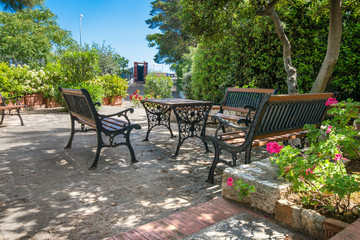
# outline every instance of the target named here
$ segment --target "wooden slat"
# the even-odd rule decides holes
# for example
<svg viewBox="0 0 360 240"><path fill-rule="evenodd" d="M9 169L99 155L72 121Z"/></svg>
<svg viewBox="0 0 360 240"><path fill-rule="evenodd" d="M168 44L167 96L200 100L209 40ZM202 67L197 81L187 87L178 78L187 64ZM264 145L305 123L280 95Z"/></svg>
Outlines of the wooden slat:
<svg viewBox="0 0 360 240"><path fill-rule="evenodd" d="M12 106L0 106L0 110L8 110L22 108L26 107L26 105L14 105Z"/></svg>
<svg viewBox="0 0 360 240"><path fill-rule="evenodd" d="M255 88L227 88L227 93L228 91L235 92L247 92L264 93L274 93L275 89L271 89Z"/></svg>
<svg viewBox="0 0 360 240"><path fill-rule="evenodd" d="M104 128L109 131L118 131L122 129L127 125L127 121L119 120L121 119L109 118L104 118L101 123Z"/></svg>
<svg viewBox="0 0 360 240"><path fill-rule="evenodd" d="M287 131L281 134L279 133L268 134L264 135L256 136L252 143L252 146L255 147L266 145L268 142L275 141L282 141L299 138L304 137L306 136L307 132L305 131L299 131L295 132ZM243 134L239 133L232 133L231 135L227 135L225 139L221 139L226 143L235 146L239 146L245 142L244 134ZM238 134L239 137L236 137L236 134Z"/></svg>
<svg viewBox="0 0 360 240"><path fill-rule="evenodd" d="M77 121L86 125L90 126L92 128L96 129L96 124L93 122L87 121L86 119L82 118L77 118Z"/></svg>
<svg viewBox="0 0 360 240"><path fill-rule="evenodd" d="M287 101L306 100L314 100L323 99L327 100L329 98L334 96L334 93L317 93L315 94L296 94L278 95L271 95L269 102Z"/></svg>
<svg viewBox="0 0 360 240"><path fill-rule="evenodd" d="M248 109L247 109L239 107L235 107L223 106L223 108L221 109L225 110L239 112L246 113L250 110Z"/></svg>
<svg viewBox="0 0 360 240"><path fill-rule="evenodd" d="M209 114L209 117L216 116L220 117L225 120L232 121L238 121L240 119L245 119L245 117L238 116L234 115L219 113L215 113L213 114Z"/></svg>

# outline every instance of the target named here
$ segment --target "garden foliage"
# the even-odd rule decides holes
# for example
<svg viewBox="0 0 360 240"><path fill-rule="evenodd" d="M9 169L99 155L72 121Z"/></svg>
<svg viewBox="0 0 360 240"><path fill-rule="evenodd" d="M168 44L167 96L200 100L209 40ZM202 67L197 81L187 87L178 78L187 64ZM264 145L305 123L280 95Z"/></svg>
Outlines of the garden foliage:
<svg viewBox="0 0 360 240"><path fill-rule="evenodd" d="M354 210L357 206L352 204L350 200L353 193L360 192L360 179L358 175L347 173L345 163L351 161L360 161L360 142L358 136L358 131L353 128L352 123L353 119L359 119L359 103L350 101L338 103L329 99L328 104L332 104L332 108L328 112L333 116L322 123L322 128L314 125L307 125L306 128L309 132L306 137L309 141L309 148L305 150L300 150L289 145L284 147L280 146L275 142L269 143L266 150L276 154L270 159L279 166L279 176L284 178L293 184L293 189L302 194L302 200L304 205L311 206L318 208L326 208L328 211L343 215Z"/></svg>
<svg viewBox="0 0 360 240"><path fill-rule="evenodd" d="M155 98L172 98L172 95L171 90L173 86L173 82L171 77L161 76L157 76L151 73L146 76L146 79L144 87L144 92L145 94L149 94L153 93Z"/></svg>

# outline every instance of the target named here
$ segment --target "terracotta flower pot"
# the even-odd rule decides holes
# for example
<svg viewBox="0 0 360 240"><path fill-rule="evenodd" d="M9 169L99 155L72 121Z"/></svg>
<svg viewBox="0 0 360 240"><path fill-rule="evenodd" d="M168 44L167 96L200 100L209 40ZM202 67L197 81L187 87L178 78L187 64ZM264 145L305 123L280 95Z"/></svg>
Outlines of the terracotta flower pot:
<svg viewBox="0 0 360 240"><path fill-rule="evenodd" d="M106 97L104 99L103 97L102 104L103 105L109 105L109 99L110 98Z"/></svg>
<svg viewBox="0 0 360 240"><path fill-rule="evenodd" d="M54 98L48 99L49 98L44 98L44 102L46 106L46 108L60 107L61 106L60 104L56 102Z"/></svg>
<svg viewBox="0 0 360 240"><path fill-rule="evenodd" d="M44 102L43 103L43 98L42 94L34 94L30 95L26 95L24 98L25 105L30 106L42 105Z"/></svg>
<svg viewBox="0 0 360 240"><path fill-rule="evenodd" d="M122 105L123 100L122 96L117 96L115 97L111 97L111 100L110 98L109 102L111 106L118 105L116 106Z"/></svg>

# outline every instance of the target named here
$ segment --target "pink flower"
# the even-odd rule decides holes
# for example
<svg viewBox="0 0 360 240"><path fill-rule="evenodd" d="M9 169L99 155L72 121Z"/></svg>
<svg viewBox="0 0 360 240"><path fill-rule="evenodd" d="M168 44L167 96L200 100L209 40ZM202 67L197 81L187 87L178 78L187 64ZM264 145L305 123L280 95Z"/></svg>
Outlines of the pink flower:
<svg viewBox="0 0 360 240"><path fill-rule="evenodd" d="M134 95L130 95L130 100L132 100L133 96Z"/></svg>
<svg viewBox="0 0 360 240"><path fill-rule="evenodd" d="M341 154L335 154L335 159L334 160L336 161L341 160Z"/></svg>
<svg viewBox="0 0 360 240"><path fill-rule="evenodd" d="M230 186L234 185L233 184L233 180L230 176L227 181L227 185Z"/></svg>
<svg viewBox="0 0 360 240"><path fill-rule="evenodd" d="M305 178L301 175L300 176L300 177L303 181Z"/></svg>
<svg viewBox="0 0 360 240"><path fill-rule="evenodd" d="M138 99L139 95L137 94L136 93L135 99Z"/></svg>
<svg viewBox="0 0 360 240"><path fill-rule="evenodd" d="M136 92L134 92L133 95L136 95Z"/></svg>
<svg viewBox="0 0 360 240"><path fill-rule="evenodd" d="M330 132L332 128L332 126L328 126L328 128L326 132L326 133L330 133Z"/></svg>
<svg viewBox="0 0 360 240"><path fill-rule="evenodd" d="M141 96L140 95L138 99L141 100Z"/></svg>
<svg viewBox="0 0 360 240"><path fill-rule="evenodd" d="M336 104L339 102L335 99L337 98L330 98L326 101L325 105L327 106L335 104Z"/></svg>
<svg viewBox="0 0 360 240"><path fill-rule="evenodd" d="M306 168L306 175L308 175L308 173L312 173L310 174L315 173L310 169L312 168L308 168L307 170Z"/></svg>
<svg viewBox="0 0 360 240"><path fill-rule="evenodd" d="M14 95L14 92L11 92L12 95Z"/></svg>
<svg viewBox="0 0 360 240"><path fill-rule="evenodd" d="M283 146L280 145L276 142L269 142L267 145L266 151L267 150L270 154L274 153L278 153L282 150Z"/></svg>

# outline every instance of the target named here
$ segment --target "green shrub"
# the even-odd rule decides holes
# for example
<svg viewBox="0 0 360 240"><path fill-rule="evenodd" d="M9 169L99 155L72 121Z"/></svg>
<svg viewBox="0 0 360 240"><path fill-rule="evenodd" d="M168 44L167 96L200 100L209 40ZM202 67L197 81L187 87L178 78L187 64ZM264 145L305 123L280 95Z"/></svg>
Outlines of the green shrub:
<svg viewBox="0 0 360 240"><path fill-rule="evenodd" d="M60 58L60 62L62 70L65 76L69 82L78 83L92 80L98 76L100 72L100 69L98 65L98 56L95 50L89 50L87 51L66 51Z"/></svg>
<svg viewBox="0 0 360 240"><path fill-rule="evenodd" d="M156 74L150 74L146 76L146 78L144 88L144 90L145 94L149 94L153 93L154 97L157 98L172 98L172 95L171 90L173 86L173 82L171 78L172 77L158 76L154 75Z"/></svg>
<svg viewBox="0 0 360 240"><path fill-rule="evenodd" d="M106 75L98 77L98 78L91 82L94 84L102 86L105 92L105 96L107 97L111 97L122 96L124 99L127 95L128 85L128 81L116 75L114 75L106 74Z"/></svg>
<svg viewBox="0 0 360 240"><path fill-rule="evenodd" d="M100 104L105 96L104 89L99 85L93 84L89 82L82 82L80 83L65 83L61 85L62 88L79 89L83 88L87 90L88 91L93 102L93 103L100 102ZM62 95L58 89L56 92L56 97L55 95L56 102L60 103L62 106L66 108L66 103L65 103ZM98 108L98 106L95 107Z"/></svg>
<svg viewBox="0 0 360 240"><path fill-rule="evenodd" d="M293 184L294 191L300 192L303 196L302 201L304 205L311 205L317 208L322 207L338 214L345 215L353 210L355 206L351 206L350 199L352 194L360 191L360 179L358 174L348 174L344 164L345 158L351 158L352 161L357 161L360 156L360 141L357 139L358 131L354 129L350 123L355 118L359 118L358 113L359 102L344 101L337 104L329 110L329 114L333 114L333 118L327 120L322 123L323 128L313 125L308 125L304 127L309 131L307 137L309 141L309 148L305 150L300 150L289 145L285 147L279 146L276 142L272 142L267 145L267 150L276 155L271 160L277 164L279 168L279 176L283 177Z"/></svg>

